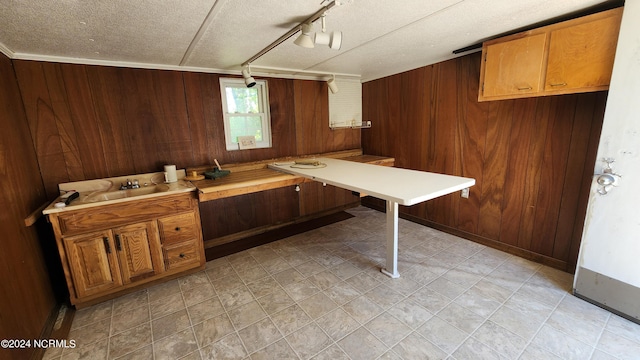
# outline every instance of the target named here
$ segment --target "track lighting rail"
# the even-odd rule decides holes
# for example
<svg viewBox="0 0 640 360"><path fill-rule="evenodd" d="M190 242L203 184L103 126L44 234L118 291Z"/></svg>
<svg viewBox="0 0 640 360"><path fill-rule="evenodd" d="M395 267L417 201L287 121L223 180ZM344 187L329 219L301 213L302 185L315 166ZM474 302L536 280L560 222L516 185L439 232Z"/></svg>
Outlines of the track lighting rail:
<svg viewBox="0 0 640 360"><path fill-rule="evenodd" d="M315 13L290 30L279 38L247 60L242 64L242 68L250 64L276 47L294 35L301 30L301 26L306 23L310 24L321 18L323 14L334 6L337 5L335 0L334 0L320 9Z"/></svg>

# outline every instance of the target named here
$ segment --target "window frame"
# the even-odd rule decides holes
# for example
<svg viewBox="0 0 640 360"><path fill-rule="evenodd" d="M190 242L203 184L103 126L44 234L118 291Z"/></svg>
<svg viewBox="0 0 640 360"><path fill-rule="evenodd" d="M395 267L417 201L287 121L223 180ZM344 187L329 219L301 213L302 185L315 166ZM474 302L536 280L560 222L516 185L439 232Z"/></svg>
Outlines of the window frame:
<svg viewBox="0 0 640 360"><path fill-rule="evenodd" d="M243 79L235 78L225 78L221 77L219 80L222 104L225 141L225 147L227 151L240 150L240 145L231 138L231 124L230 120L235 116L241 117L254 116L259 116L261 120L262 130L262 141L256 140L256 148L272 148L271 126L270 109L269 103L268 84L266 80L256 80L256 85L250 89L258 90L258 113L228 113L226 88L234 88L247 88Z"/></svg>

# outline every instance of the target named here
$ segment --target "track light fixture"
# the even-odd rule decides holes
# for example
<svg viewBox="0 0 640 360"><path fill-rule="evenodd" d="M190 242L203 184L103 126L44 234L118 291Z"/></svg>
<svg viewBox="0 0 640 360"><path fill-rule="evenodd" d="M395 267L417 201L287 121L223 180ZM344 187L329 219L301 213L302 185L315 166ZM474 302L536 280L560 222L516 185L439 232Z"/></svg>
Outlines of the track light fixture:
<svg viewBox="0 0 640 360"><path fill-rule="evenodd" d="M327 11L339 3L335 0L331 0L328 4L324 6L276 40L244 62L240 66L246 66L253 62L276 47L292 37L300 31L303 35L307 35L308 39L304 36L300 36L293 42L297 45L305 47L313 48L316 43L328 45L333 49L340 49L342 38L342 32L332 32L329 36L329 43L324 38L324 36L320 36L319 42L316 42L312 26L313 22L325 16Z"/></svg>
<svg viewBox="0 0 640 360"><path fill-rule="evenodd" d="M333 31L330 33L326 33L326 24L325 22L326 14L323 14L321 18L322 28L322 33L316 33L314 39L314 44L326 45L333 49L338 50L341 48L342 38L342 31Z"/></svg>
<svg viewBox="0 0 640 360"><path fill-rule="evenodd" d="M255 80L251 75L249 66L246 66L248 67L242 70L242 75L244 79L245 83L248 88L250 88L256 85L256 81Z"/></svg>
<svg viewBox="0 0 640 360"><path fill-rule="evenodd" d="M301 32L294 42L297 45L306 48L314 48L314 41L312 38L313 33L312 29L312 25L309 23L305 23L301 25Z"/></svg>
<svg viewBox="0 0 640 360"><path fill-rule="evenodd" d="M339 91L335 78L335 75L332 75L332 78L328 80L327 81L327 82L329 89L333 95Z"/></svg>
<svg viewBox="0 0 640 360"><path fill-rule="evenodd" d="M314 48L316 44L329 46L332 49L338 50L341 48L342 38L342 31L333 31L329 33L326 32L326 22L325 24L326 13L321 15L322 29L322 33L313 33L312 23L303 23L300 27L301 34L296 39L293 43L299 46L307 48Z"/></svg>

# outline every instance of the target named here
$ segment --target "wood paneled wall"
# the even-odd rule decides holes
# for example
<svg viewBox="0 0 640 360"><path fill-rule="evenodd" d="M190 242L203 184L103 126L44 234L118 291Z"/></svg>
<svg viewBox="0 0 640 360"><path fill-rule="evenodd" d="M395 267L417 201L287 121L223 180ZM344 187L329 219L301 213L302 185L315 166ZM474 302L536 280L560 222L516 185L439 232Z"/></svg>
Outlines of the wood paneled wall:
<svg viewBox="0 0 640 360"><path fill-rule="evenodd" d="M0 203L3 207L0 216L0 286L0 339L38 339L45 329L47 321L57 305L50 281L43 253L35 227L26 227L24 220L28 215L40 207L46 200L45 192L41 179L36 158L11 61L0 53L0 125L0 172L3 182L0 192ZM30 347L29 349L0 349L0 359L28 359L38 350Z"/></svg>
<svg viewBox="0 0 640 360"><path fill-rule="evenodd" d="M477 53L363 84L363 118L373 121L373 127L362 131L363 150L368 154L396 157L396 166L475 178L477 184L470 189L470 198L464 199L457 193L400 210L406 217L488 245L545 263L572 272L575 268L606 99L606 92L477 103L480 62L481 54ZM364 202L377 208L382 205L374 199L368 199Z"/></svg>
<svg viewBox="0 0 640 360"><path fill-rule="evenodd" d="M333 151L360 147L360 130L329 130L327 86L325 82L268 78L273 144L273 148L238 151L225 151L221 101L218 74L198 73L53 63L15 60L14 63L45 186L50 199L56 196L58 183L157 171L161 171L164 164L172 163L181 168L212 163L216 157L221 164L252 161L288 156Z"/></svg>
<svg viewBox="0 0 640 360"><path fill-rule="evenodd" d="M329 130L328 91L326 82L268 78L273 148L236 151L227 151L225 147L221 100L218 74L106 67L15 60L14 64L44 183L50 201L58 195L57 184L66 182L159 171L167 164L176 164L178 168L212 164L216 158L222 164L244 162L357 148L361 146L360 129ZM201 203L203 233L206 240L253 228L286 221L309 212L309 208L320 211L355 200L345 194L340 204L337 200L319 202L318 196L299 196L291 188L225 200Z"/></svg>

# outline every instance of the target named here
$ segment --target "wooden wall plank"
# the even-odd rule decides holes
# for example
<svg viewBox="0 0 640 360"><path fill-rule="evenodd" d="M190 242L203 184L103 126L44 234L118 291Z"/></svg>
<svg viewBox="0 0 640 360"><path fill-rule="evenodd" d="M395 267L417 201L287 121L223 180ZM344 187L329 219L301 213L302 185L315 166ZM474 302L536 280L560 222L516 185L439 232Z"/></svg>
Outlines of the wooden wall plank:
<svg viewBox="0 0 640 360"><path fill-rule="evenodd" d="M103 148L103 143L97 118L96 111L87 74L87 66L79 65L62 65L62 78L67 94L68 104L77 138L77 145L83 166L84 173L87 179L93 179L109 177L106 158ZM49 184L55 182L55 180L44 178L45 184ZM32 66L38 62L28 62Z"/></svg>
<svg viewBox="0 0 640 360"><path fill-rule="evenodd" d="M526 188L526 176L529 159L529 155L530 137L535 123L534 118L537 102L537 98L529 98L515 103L512 121L511 133L508 145L508 160L505 183L501 225L499 235L500 241L512 245L517 245L522 215L522 211L524 199L524 192Z"/></svg>
<svg viewBox="0 0 640 360"><path fill-rule="evenodd" d="M518 247L526 249L531 249L531 245L533 241L533 232L535 224L535 216L537 205L538 194L541 184L540 179L545 147L547 132L552 105L555 104L555 97L546 97L537 99L537 103L533 131L530 137L529 156L528 165L526 171L522 215L520 229L518 236Z"/></svg>
<svg viewBox="0 0 640 360"><path fill-rule="evenodd" d="M52 197L58 195L57 183L68 181L69 177L64 165L64 157L54 111L52 107L44 71L42 64L38 66L16 66L16 74L24 80L21 85L21 89L24 99L24 106L27 117L31 135L41 171L43 177L55 179L56 183L47 183L45 187L48 195Z"/></svg>
<svg viewBox="0 0 640 360"><path fill-rule="evenodd" d="M500 229L502 218L503 203L509 153L509 142L512 124L514 101L501 101L491 103L488 120L483 180L483 186L480 205L479 235L494 239L498 239L500 235Z"/></svg>
<svg viewBox="0 0 640 360"><path fill-rule="evenodd" d="M466 56L457 61L458 71L457 78L458 84L458 102L459 114L457 128L458 133L456 137L456 161L460 163L461 168L458 175L476 179L476 184L470 190L468 200L459 202L457 229L473 233L477 233L479 218L480 200L483 187L483 178L484 158L486 139L488 111L489 103L478 103L477 98L479 83L474 79L479 79L480 67L480 62L478 58L482 54L477 54L473 56ZM473 121L466 121L466 119L473 119Z"/></svg>
<svg viewBox="0 0 640 360"><path fill-rule="evenodd" d="M125 88L125 79L130 78L123 73L124 69L108 67L89 66L86 68L88 83L90 87L100 136L102 142L104 158L108 176L117 176L135 173L134 152L131 148L131 143L128 130L128 120L126 110L127 95Z"/></svg>
<svg viewBox="0 0 640 360"><path fill-rule="evenodd" d="M549 256L553 255L553 248L558 222L558 217L561 200L563 196L563 182L571 140L571 131L573 124L577 95L562 96L563 101L559 101L555 111L552 115L545 146L543 166L541 170L541 182L544 186L544 191L538 192L535 225L532 238L536 239L531 248L534 252Z"/></svg>
<svg viewBox="0 0 640 360"><path fill-rule="evenodd" d="M68 103L67 93L63 82L61 64L43 63L43 68L50 97L51 105L55 115L58 133L63 153L65 166L68 174L68 179L59 182L74 181L81 180L85 178L80 152L77 145L77 137Z"/></svg>
<svg viewBox="0 0 640 360"><path fill-rule="evenodd" d="M558 216L558 223L555 235L552 253L555 258L568 258L572 240L572 234L578 211L577 207L579 202L581 186L576 186L576 184L580 184L582 180L586 159L585 155L588 150L589 140L592 124L592 119L597 103L596 101L597 93L591 93L577 99L573 124L568 151L567 165L564 173L562 193Z"/></svg>

